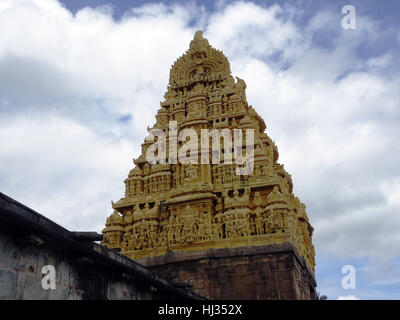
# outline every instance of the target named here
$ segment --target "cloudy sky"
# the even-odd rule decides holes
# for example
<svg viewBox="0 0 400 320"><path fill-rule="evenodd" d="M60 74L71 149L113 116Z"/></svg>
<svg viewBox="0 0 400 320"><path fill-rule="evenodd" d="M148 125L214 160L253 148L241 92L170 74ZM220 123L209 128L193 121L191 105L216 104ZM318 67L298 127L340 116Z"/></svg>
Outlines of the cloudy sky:
<svg viewBox="0 0 400 320"><path fill-rule="evenodd" d="M281 161L293 178L295 194L307 205L307 213L315 229L314 242L316 249L318 291L329 298L400 299L400 62L400 1L258 1L254 2L170 1L162 2L112 0L0 0L0 191L31 207L71 230L102 230L107 215L112 212L110 200L118 201L124 194L123 181L133 166L132 159L138 156L148 126L152 126L167 85L170 65L187 49L195 31L201 29L214 47L223 50L230 60L232 72L247 82L247 99L265 120L268 134L278 145ZM349 3L356 8L356 30L343 30L341 8ZM356 267L356 289L342 289L342 268L345 264Z"/></svg>

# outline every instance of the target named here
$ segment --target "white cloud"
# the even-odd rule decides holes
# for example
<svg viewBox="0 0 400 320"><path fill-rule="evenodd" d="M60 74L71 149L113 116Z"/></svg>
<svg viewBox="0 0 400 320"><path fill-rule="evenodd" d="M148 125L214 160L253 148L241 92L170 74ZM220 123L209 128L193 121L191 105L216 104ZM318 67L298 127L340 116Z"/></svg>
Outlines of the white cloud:
<svg viewBox="0 0 400 320"><path fill-rule="evenodd" d="M124 191L121 179L132 166L132 154L138 154L141 147L126 139L117 139L94 131L73 121L57 116L44 114L40 116L4 118L0 121L0 130L2 154L0 158L0 167L5 169L0 174L3 193L10 189L12 196L65 226L76 230L83 229L101 229L104 223L104 214L110 211L110 199L119 197Z"/></svg>
<svg viewBox="0 0 400 320"><path fill-rule="evenodd" d="M277 4L268 8L270 9L264 9L257 5L250 2L238 2L233 5L229 5L222 8L220 12L215 13L211 16L207 25L207 30L206 35L212 45L218 48L223 48L225 53L229 58L245 56L267 57L277 51L285 49L284 53L288 55L291 42L298 41L300 36L294 25L290 22L284 22L276 16L283 11Z"/></svg>

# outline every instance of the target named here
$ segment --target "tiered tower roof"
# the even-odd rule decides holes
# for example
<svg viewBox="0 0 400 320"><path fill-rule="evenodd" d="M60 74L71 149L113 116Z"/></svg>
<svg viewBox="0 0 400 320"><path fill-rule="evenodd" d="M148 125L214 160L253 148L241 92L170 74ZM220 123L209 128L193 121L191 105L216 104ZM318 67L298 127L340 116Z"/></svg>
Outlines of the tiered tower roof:
<svg viewBox="0 0 400 320"><path fill-rule="evenodd" d="M147 141L142 144L142 154L134 161L135 165L125 181L126 190L125 196L112 205L115 211L107 220L103 244L108 247L118 249L127 256L136 259L164 255L170 251L185 251L281 243L288 242L293 244L312 271L315 265L312 238L313 229L308 220L304 205L294 196L291 176L278 161L279 155L276 145L265 132L266 126L264 121L247 101L245 81L232 77L228 60L222 52L213 48L198 30L185 54L175 61L171 69L168 87L156 116L156 122L152 128L162 130L166 136L166 149L172 147L174 137L170 131L170 122L175 122L179 130L190 128L199 134L201 130L248 129L254 130L254 156L252 173L247 175L238 175L236 169L241 165L228 162L226 156L229 151L222 143L220 150L221 161L218 165L211 161L213 155L211 150L207 155L210 159L209 164L199 163L181 164L167 152L165 163L150 163L146 158L146 153L152 143ZM182 141L177 141L177 148L182 147ZM200 147L198 155L202 152Z"/></svg>

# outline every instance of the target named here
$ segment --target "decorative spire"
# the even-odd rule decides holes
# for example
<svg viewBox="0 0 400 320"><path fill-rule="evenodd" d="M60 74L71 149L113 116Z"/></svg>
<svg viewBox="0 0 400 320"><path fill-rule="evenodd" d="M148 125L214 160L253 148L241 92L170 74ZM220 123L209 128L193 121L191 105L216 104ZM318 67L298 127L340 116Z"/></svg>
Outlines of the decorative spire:
<svg viewBox="0 0 400 320"><path fill-rule="evenodd" d="M145 158L151 143L145 139L140 156L134 162L136 166L125 180L125 197L111 206L118 211L107 219L107 228L103 230L105 237L103 244L113 248L121 248L121 253L135 259L139 259L162 255L175 250L199 250L214 248L280 243L285 240L293 243L312 269L314 268L314 249L311 242L312 230L300 201L293 201L291 177L278 162L278 153L275 144L264 132L266 125L254 108L249 105L246 98L246 84L244 80L232 77L228 59L221 51L212 47L201 31L196 31L188 49L172 66L168 88L156 117L156 122L153 127L165 131L168 154L162 163L149 163ZM182 145L177 142L178 131L189 128L199 133L204 129L213 130L254 130L255 138L253 165L253 173L246 176L238 176L236 164L228 163L227 146L222 147L221 164L214 163L209 153L209 164L187 163L176 163L177 152L171 152L173 146L181 152ZM170 127L171 121L176 122L176 128Z"/></svg>
<svg viewBox="0 0 400 320"><path fill-rule="evenodd" d="M210 47L209 43L207 39L203 37L203 32L201 31L196 31L196 32L193 39L190 44L190 50L195 51L195 53L199 52L202 50L206 50L207 47Z"/></svg>
<svg viewBox="0 0 400 320"><path fill-rule="evenodd" d="M213 48L209 43L207 39L202 36L202 31L197 31L195 34L193 39L190 43L189 50L174 63L170 72L169 91L171 96L171 89L186 87L197 81L206 81L223 80L229 77L231 72L229 62L225 55L220 51ZM202 77L198 77L198 75L202 75Z"/></svg>

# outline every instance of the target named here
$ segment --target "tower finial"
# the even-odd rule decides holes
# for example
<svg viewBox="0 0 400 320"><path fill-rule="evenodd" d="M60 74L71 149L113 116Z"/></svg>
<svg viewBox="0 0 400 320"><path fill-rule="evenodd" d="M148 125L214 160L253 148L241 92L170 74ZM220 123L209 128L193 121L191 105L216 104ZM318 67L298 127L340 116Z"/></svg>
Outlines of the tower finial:
<svg viewBox="0 0 400 320"><path fill-rule="evenodd" d="M201 41L199 40L203 39L203 32L200 30L199 30L195 32L194 39L192 39L196 42Z"/></svg>
<svg viewBox="0 0 400 320"><path fill-rule="evenodd" d="M195 32L195 34L193 40L191 41L190 48L193 49L197 48L198 49L202 48L203 49L210 46L207 39L203 37L203 32L200 30L199 30Z"/></svg>

